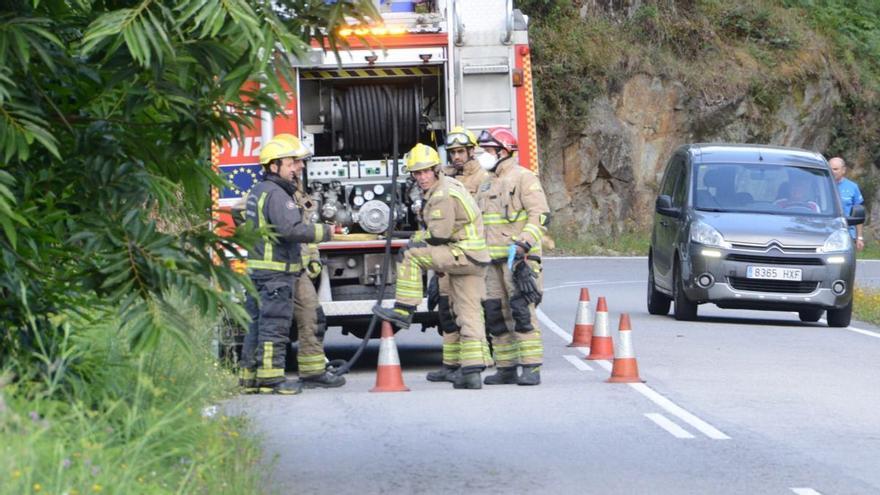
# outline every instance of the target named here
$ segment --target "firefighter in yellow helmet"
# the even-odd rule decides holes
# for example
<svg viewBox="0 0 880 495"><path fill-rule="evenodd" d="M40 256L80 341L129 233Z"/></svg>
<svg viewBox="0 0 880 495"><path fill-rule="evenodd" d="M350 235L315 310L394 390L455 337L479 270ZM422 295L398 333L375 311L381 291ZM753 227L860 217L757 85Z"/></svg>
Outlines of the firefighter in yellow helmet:
<svg viewBox="0 0 880 495"><path fill-rule="evenodd" d="M417 143L405 157L406 168L423 192L424 200L421 216L425 227L413 235L407 247L398 254L395 304L393 309L377 306L372 309L375 314L400 328L409 328L417 306L423 299L422 273L431 269L449 278L450 297L456 310L457 322L461 328L458 359L460 370L453 383L454 388L476 389L482 387L480 374L486 366L483 350L485 345L485 333L480 302L485 292L485 266L490 262L483 232L481 214L475 202L461 183L442 174L439 155L433 148Z"/></svg>
<svg viewBox="0 0 880 495"><path fill-rule="evenodd" d="M459 366L460 329L455 319L455 309L450 302L450 289L449 278L437 273L430 282L438 293L437 306L440 332L443 338L442 367L438 370L427 373L428 381L453 381ZM475 195L481 183L487 179L487 174L475 157L477 141L473 133L461 126L456 126L446 135L445 146L448 162L443 174L454 178L464 185L470 195ZM484 350L486 361L491 361L488 344Z"/></svg>
<svg viewBox="0 0 880 495"><path fill-rule="evenodd" d="M477 141L476 136L470 131L460 126L456 126L446 135L445 146L449 166L444 169L444 173L458 180L463 184L470 194L475 195L481 185L488 177L488 173L484 170L475 156Z"/></svg>
<svg viewBox="0 0 880 495"><path fill-rule="evenodd" d="M314 280L319 278L323 267L320 260L317 242L301 245L301 258L305 276L300 276L295 287L294 306L294 321L292 332L298 341L297 361L300 379L305 388L331 388L345 385L345 378L325 371L325 356L323 346L323 337L326 330L326 318L317 296ZM301 209L306 220L312 222L318 222L316 213L317 205L305 190L301 175L296 173L294 180L296 191L293 196L296 203ZM274 139L288 142L295 146L302 146L298 137L287 133L276 135Z"/></svg>
<svg viewBox="0 0 880 495"><path fill-rule="evenodd" d="M517 140L510 130L503 128L493 128L482 132L478 140L479 145L495 157L495 164L489 172L490 180L481 186L476 199L483 213L487 244L492 260L486 279L486 299L484 306L487 332L491 335L495 354L496 374L486 377L486 385L506 384L535 385L540 384L540 368L543 358L543 343L535 312L541 297L540 258L549 218L549 207L539 180L535 174L519 165L516 158ZM512 266L508 266L508 259L513 253ZM522 367L521 375L517 375L517 365Z"/></svg>
<svg viewBox="0 0 880 495"><path fill-rule="evenodd" d="M303 271L301 256L301 243L330 240L332 234L325 226L304 221L302 214L293 197L296 191L295 176L300 174L311 152L298 140L272 139L261 148L260 159L264 173L263 179L250 193L246 202L246 222L256 228L268 229L275 237L266 236L256 242L248 254L248 272L259 296L259 303L250 297L246 304L252 320L242 351L241 364L242 382L246 391L258 391L262 393L295 394L301 392L302 384L287 380L284 368L294 310L294 290Z"/></svg>

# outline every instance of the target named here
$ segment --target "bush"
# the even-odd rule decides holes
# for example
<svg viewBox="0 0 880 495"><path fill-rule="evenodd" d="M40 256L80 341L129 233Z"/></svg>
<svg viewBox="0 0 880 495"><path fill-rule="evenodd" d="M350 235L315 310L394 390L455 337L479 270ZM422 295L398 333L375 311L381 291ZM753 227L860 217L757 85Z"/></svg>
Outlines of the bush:
<svg viewBox="0 0 880 495"><path fill-rule="evenodd" d="M80 327L86 322L72 318L58 325L63 333L50 341L59 343L53 348L46 348L35 357L45 365L34 373L10 383L10 372L0 374L0 405L0 494L43 493L263 493L259 460L260 448L245 419L222 416L213 405L234 391L235 377L219 366L210 354L211 324L183 307L193 331L183 342L165 336L153 352L133 354L118 333L120 325L111 319L104 324Z"/></svg>

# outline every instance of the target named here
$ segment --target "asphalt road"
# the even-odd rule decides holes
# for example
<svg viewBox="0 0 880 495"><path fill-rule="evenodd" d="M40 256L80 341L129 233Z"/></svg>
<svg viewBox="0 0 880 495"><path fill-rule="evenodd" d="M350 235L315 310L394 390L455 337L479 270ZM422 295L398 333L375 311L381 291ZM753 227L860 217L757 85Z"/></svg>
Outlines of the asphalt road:
<svg viewBox="0 0 880 495"><path fill-rule="evenodd" d="M279 493L340 494L427 493L782 494L880 494L880 366L880 329L855 320L848 329L831 329L821 323L801 323L794 313L721 310L711 305L701 305L697 322L678 322L671 317L649 316L645 308L646 259L642 258L582 259L548 259L545 264L545 299L540 312L544 333L545 359L541 387L495 386L476 391L453 390L449 384L428 383L423 376L440 363L440 339L434 330L398 332L396 340L409 393L368 393L375 380L377 343L373 342L341 390L308 390L296 397L243 396L224 405L227 414L248 414L264 438L274 486ZM581 349L568 348L580 287L589 287L593 308L600 296L606 297L614 339L620 312L629 313L642 384L608 384L610 361L585 361ZM331 358L350 356L359 340L331 331L327 350ZM859 264L858 285L880 285L880 261Z"/></svg>

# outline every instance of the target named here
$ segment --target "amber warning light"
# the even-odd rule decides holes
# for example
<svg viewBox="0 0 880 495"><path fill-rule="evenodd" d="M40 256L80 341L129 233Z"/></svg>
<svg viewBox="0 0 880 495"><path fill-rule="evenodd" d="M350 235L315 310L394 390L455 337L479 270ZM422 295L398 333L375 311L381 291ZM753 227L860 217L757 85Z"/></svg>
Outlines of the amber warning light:
<svg viewBox="0 0 880 495"><path fill-rule="evenodd" d="M338 35L342 37L348 37L353 35L358 36L364 36L368 35L379 36L396 36L408 33L407 30L404 26L386 26L361 27L352 27L340 28L338 31Z"/></svg>

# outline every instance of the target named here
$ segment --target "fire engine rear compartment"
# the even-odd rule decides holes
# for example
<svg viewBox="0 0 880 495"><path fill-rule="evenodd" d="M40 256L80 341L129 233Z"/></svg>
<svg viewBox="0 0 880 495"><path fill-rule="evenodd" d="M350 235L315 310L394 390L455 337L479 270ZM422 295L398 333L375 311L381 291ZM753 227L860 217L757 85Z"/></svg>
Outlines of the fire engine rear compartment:
<svg viewBox="0 0 880 495"><path fill-rule="evenodd" d="M392 110L397 112L399 131L399 146L401 154L419 142L436 146L442 141L446 125L445 75L441 65L424 65L333 70L302 70L300 82L300 113L303 131L307 139L312 136L316 156L337 156L346 161L366 161L390 158L392 143ZM384 89L385 85L392 90L390 103Z"/></svg>
<svg viewBox="0 0 880 495"><path fill-rule="evenodd" d="M444 142L447 123L446 75L443 66L424 64L337 69L301 69L298 97L302 136L315 149L315 156L308 164L306 189L319 206L316 221L332 222L345 227L348 233L382 233L387 225L392 187L397 189L399 202L394 230L403 233L418 229L417 213L422 205L420 192L403 168L403 155L418 142L437 146ZM375 241L376 247L367 247L362 243L332 243L320 246L324 268L319 287L319 295L331 326L343 326L341 331L363 337L370 317L370 309L382 285L386 283L385 300L394 299L394 262L390 266L388 280L381 280L380 269L384 242ZM393 111L398 119L399 178L396 185L391 184L393 135ZM436 325L435 315L421 309L414 321L430 326ZM386 86L392 96L389 102Z"/></svg>

